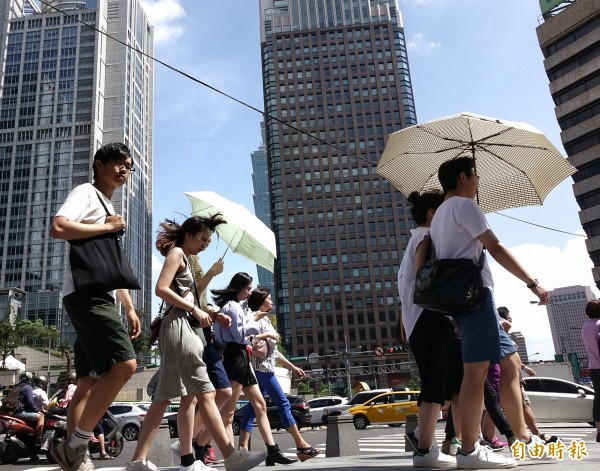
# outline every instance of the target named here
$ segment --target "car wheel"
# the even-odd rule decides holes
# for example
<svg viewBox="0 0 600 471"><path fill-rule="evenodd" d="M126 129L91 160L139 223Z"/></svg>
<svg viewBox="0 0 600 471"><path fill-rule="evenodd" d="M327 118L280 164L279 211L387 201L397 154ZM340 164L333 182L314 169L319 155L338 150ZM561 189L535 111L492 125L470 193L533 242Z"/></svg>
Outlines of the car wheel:
<svg viewBox="0 0 600 471"><path fill-rule="evenodd" d="M233 420L232 425L233 435L238 436L240 432L240 424L234 421Z"/></svg>
<svg viewBox="0 0 600 471"><path fill-rule="evenodd" d="M323 425L327 425L328 417L329 416L325 415L321 418L321 422Z"/></svg>
<svg viewBox="0 0 600 471"><path fill-rule="evenodd" d="M293 417L295 421L298 431L299 430L302 428L301 420L298 416L294 415L293 416Z"/></svg>
<svg viewBox="0 0 600 471"><path fill-rule="evenodd" d="M357 415L353 417L353 422L356 429L361 430L365 429L369 424L369 422L366 416L362 415Z"/></svg>
<svg viewBox="0 0 600 471"><path fill-rule="evenodd" d="M175 427L170 424L168 425L169 429L169 432L170 438L177 438L177 432L175 429Z"/></svg>
<svg viewBox="0 0 600 471"><path fill-rule="evenodd" d="M133 424L129 424L122 428L122 434L126 441L134 441L138 439L139 431L138 427Z"/></svg>
<svg viewBox="0 0 600 471"><path fill-rule="evenodd" d="M391 427L401 427L402 425L402 423L391 423L393 424L388 424L390 428Z"/></svg>

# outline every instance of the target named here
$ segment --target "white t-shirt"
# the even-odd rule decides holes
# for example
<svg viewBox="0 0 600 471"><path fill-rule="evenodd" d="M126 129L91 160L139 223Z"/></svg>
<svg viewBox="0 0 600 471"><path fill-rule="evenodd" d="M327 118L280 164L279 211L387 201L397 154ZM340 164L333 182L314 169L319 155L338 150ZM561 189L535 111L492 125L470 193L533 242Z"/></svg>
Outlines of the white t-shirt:
<svg viewBox="0 0 600 471"><path fill-rule="evenodd" d="M413 300L416 280L415 273L415 258L417 246L429 233L429 228L423 227L418 227L411 230L411 236L404 253L398 274L398 289L402 307L402 320L407 337L410 336L419 317L423 310L420 306L414 304Z"/></svg>
<svg viewBox="0 0 600 471"><path fill-rule="evenodd" d="M33 394L33 399L39 413L45 411L47 406L49 402L48 397L45 391L39 387L35 387L32 392Z"/></svg>
<svg viewBox="0 0 600 471"><path fill-rule="evenodd" d="M75 188L70 192L65 201L58 211L55 217L62 216L71 221L89 224L103 224L107 216L106 212L97 195L101 195L100 196L111 214L115 214L111 201L90 183L86 183ZM65 276L63 282L63 297L74 292L74 287L69 257L69 251L67 251Z"/></svg>
<svg viewBox="0 0 600 471"><path fill-rule="evenodd" d="M430 228L430 235L437 259L451 259L466 258L478 263L483 246L477 238L486 231L490 229L484 214L473 199L459 196L453 196L448 199L437 209ZM482 278L484 286L492 288L494 284L486 255L486 258L482 272Z"/></svg>

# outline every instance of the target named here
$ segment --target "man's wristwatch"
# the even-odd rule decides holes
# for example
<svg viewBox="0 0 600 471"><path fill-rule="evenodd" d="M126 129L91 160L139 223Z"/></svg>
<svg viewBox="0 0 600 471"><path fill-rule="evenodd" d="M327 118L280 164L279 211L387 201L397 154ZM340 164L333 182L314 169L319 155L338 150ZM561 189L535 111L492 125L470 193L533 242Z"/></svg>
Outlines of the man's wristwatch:
<svg viewBox="0 0 600 471"><path fill-rule="evenodd" d="M527 288L531 289L537 287L539 283L537 279L534 279L532 283L530 284L526 284Z"/></svg>

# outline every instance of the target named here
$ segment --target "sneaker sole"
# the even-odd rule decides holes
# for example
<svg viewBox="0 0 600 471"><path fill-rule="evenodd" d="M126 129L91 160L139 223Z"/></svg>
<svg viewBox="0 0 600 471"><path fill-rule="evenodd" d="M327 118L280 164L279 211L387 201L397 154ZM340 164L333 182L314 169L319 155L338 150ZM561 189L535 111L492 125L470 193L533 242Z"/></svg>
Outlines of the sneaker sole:
<svg viewBox="0 0 600 471"><path fill-rule="evenodd" d="M422 464L418 464L413 461L413 467L416 468L439 469L456 469L457 467L455 463L446 463Z"/></svg>
<svg viewBox="0 0 600 471"><path fill-rule="evenodd" d="M74 468L62 459L62 457L58 452L58 447L54 447L51 451L51 455L63 471L74 471L80 467L78 465L77 468Z"/></svg>
<svg viewBox="0 0 600 471"><path fill-rule="evenodd" d="M457 462L457 468L460 469L509 469L517 467L517 463L504 463L506 464L499 463L483 462L475 463L468 465L462 465Z"/></svg>
<svg viewBox="0 0 600 471"><path fill-rule="evenodd" d="M265 451L258 456L254 459L249 459L241 463L240 467L236 467L234 471L248 471L253 468L257 466L266 460L268 453ZM225 464L225 470L230 471L230 470Z"/></svg>

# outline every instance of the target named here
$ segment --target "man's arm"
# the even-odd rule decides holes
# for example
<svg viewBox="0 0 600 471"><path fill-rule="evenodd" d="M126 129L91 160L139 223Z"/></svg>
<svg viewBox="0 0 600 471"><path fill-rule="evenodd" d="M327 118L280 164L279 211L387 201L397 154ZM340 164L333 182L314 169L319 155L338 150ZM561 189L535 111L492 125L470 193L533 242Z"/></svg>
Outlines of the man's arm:
<svg viewBox="0 0 600 471"><path fill-rule="evenodd" d="M549 294L547 290L538 284L537 280L530 275L522 266L508 249L500 243L496 236L491 230L487 230L477 238L489 252L489 253L499 264L513 275L525 283L529 288L539 299L541 304L547 304L549 300Z"/></svg>
<svg viewBox="0 0 600 471"><path fill-rule="evenodd" d="M51 237L62 240L79 240L104 234L117 232L126 226L121 216L117 215L106 216L105 224L88 224L72 221L64 216L58 216L54 218L50 230Z"/></svg>

